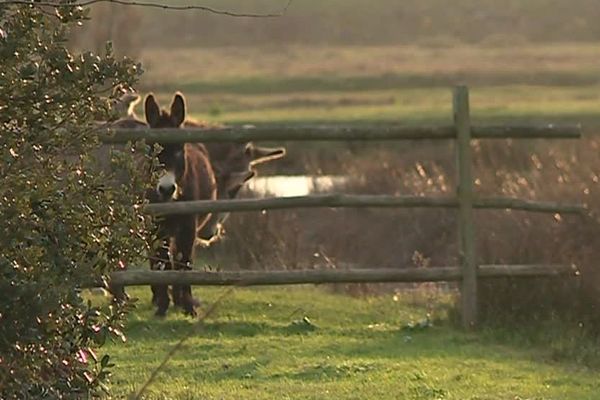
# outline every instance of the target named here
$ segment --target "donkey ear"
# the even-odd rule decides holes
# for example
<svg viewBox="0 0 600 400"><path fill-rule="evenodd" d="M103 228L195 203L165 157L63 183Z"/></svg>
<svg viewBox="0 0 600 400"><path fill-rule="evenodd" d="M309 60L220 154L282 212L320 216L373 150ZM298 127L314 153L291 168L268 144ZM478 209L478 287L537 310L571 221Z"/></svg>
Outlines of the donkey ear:
<svg viewBox="0 0 600 400"><path fill-rule="evenodd" d="M172 122L178 127L185 121L185 101L183 95L180 93L176 93L172 101L170 113Z"/></svg>
<svg viewBox="0 0 600 400"><path fill-rule="evenodd" d="M284 147L268 148L270 147L257 146L251 143L246 149L247 153L249 153L251 158L250 165L254 166L255 165L266 162L282 158L286 155L286 150Z"/></svg>
<svg viewBox="0 0 600 400"><path fill-rule="evenodd" d="M123 103L127 108L127 116L129 117L133 117L135 116L135 112L134 110L136 106L140 101L141 100L140 96L136 93L129 93L121 97L121 100Z"/></svg>
<svg viewBox="0 0 600 400"><path fill-rule="evenodd" d="M161 116L160 108L153 94L147 94L144 107L146 120L151 127L156 127L160 120L160 114Z"/></svg>

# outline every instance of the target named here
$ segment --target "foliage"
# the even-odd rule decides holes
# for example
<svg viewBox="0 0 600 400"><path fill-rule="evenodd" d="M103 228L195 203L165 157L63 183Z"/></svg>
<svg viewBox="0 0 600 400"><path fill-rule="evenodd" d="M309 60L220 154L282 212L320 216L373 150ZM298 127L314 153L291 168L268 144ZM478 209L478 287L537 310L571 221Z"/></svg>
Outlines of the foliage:
<svg viewBox="0 0 600 400"><path fill-rule="evenodd" d="M127 166L131 183L117 184L111 171L100 169L93 155L99 145L94 129L99 125L94 119L108 120L111 112L110 105L119 88L127 88L136 81L141 69L129 60L116 60L109 45L101 57L91 53L73 54L67 48L66 40L69 30L87 20L87 10L62 4L56 7L4 6L0 9L0 26L7 34L0 42L0 182L0 358L0 397L4 399L43 398L83 398L98 395L105 386L111 364L108 356L98 359L93 351L111 337L123 337L121 329L128 302L116 302L99 307L86 302L80 289L84 284L104 280L109 272L139 259L146 242L146 220L133 205L139 204L142 178L135 173L131 156L112 152L113 165Z"/></svg>

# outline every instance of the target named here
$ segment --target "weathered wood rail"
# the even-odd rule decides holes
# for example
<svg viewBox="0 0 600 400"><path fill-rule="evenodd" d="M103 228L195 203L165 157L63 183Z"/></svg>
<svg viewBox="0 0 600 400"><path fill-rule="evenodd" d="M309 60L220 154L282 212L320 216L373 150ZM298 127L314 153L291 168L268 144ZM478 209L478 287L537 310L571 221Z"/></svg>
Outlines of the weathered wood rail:
<svg viewBox="0 0 600 400"><path fill-rule="evenodd" d="M474 209L505 209L540 212L582 214L587 210L583 205L527 200L505 197L479 198L473 191L471 139L575 139L581 137L581 127L577 125L535 125L471 126L468 89L464 86L455 87L453 98L454 124L450 126L420 127L375 125L370 127L331 125L232 127L212 130L191 129L119 130L102 133L101 140L106 143L123 143L143 139L148 142L169 143L194 142L303 141L366 140L456 140L458 183L456 197L436 197L364 195L337 194L276 198L184 202L146 205L147 212L157 215L190 214L205 212L232 212L307 207L437 207L458 209L458 223L461 267L338 269L245 272L241 271L211 272L191 271L142 271L134 270L114 272L111 276L111 283L118 286L160 284L223 285L270 285L316 283L461 281L462 317L465 328L473 328L477 321L477 281L481 278L548 276L575 276L576 267L568 265L476 265Z"/></svg>
<svg viewBox="0 0 600 400"><path fill-rule="evenodd" d="M399 125L377 125L368 127L335 125L308 125L296 126L274 125L259 125L213 129L117 129L102 133L100 137L101 141L108 144L123 143L145 139L149 143L214 142L282 141L352 141L433 140L457 139L456 127L452 125L444 126L416 127ZM581 137L581 127L577 125L537 124L533 125L497 126L472 126L472 139L504 139L508 138L519 139L575 139Z"/></svg>
<svg viewBox="0 0 600 400"><path fill-rule="evenodd" d="M125 286L133 286L163 284L184 284L214 286L236 285L242 286L298 284L346 283L391 282L430 282L459 281L462 277L462 267L412 268L327 269L293 270L251 271L160 271L136 270L115 272L112 276L111 281L114 285ZM555 276L576 275L576 270L575 266L559 265L480 265L477 269L477 277L482 278L521 278L544 275L550 277Z"/></svg>
<svg viewBox="0 0 600 400"><path fill-rule="evenodd" d="M144 207L148 213L156 215L180 215L213 212L225 212L258 211L267 209L318 208L366 208L370 207L385 208L458 208L459 199L451 197L393 196L389 195L360 195L328 194L321 195L281 197L258 199L209 200L169 203L161 203L149 204ZM565 204L553 202L529 201L515 198L500 197L496 198L473 199L473 207L477 209L506 209L550 213L558 213L577 214L585 212L586 208L579 204Z"/></svg>

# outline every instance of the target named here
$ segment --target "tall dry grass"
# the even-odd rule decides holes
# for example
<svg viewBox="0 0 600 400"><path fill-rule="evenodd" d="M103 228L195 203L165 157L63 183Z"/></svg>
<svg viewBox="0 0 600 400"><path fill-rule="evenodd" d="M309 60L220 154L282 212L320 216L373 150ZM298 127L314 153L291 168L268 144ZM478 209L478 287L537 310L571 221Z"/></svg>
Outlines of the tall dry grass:
<svg viewBox="0 0 600 400"><path fill-rule="evenodd" d="M499 210L476 210L477 260L480 264L564 263L577 265L581 274L576 278L495 279L481 282L479 296L481 316L484 321L528 321L561 318L600 331L600 274L597 263L600 258L600 224L597 216L600 203L600 180L599 138L590 136L578 141L473 141L475 184L478 195L500 195L531 199L587 203L591 212L584 217ZM348 265L376 268L383 267L401 268L414 266L425 268L458 264L456 211L450 210L422 209L379 210L375 209L311 209L235 214L228 220L227 239L213 250L222 264L230 268L254 269L327 267L338 268ZM334 155L324 148L317 152L315 148L295 161L307 165L307 170L316 173L333 169L348 176L348 182L337 190L349 193L417 194L431 196L452 194L456 184L453 144L413 142L390 145L356 146L342 145ZM358 292L378 290L379 285L359 285ZM357 291L357 285L350 285L348 290Z"/></svg>

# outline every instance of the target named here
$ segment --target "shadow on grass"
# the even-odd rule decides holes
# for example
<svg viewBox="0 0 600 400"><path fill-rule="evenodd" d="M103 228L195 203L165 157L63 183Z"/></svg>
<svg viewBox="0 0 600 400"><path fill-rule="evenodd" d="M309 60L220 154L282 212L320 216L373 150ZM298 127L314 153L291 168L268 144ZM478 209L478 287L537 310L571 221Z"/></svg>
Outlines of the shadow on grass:
<svg viewBox="0 0 600 400"><path fill-rule="evenodd" d="M332 362L323 362L302 366L296 371L292 371L285 373L275 373L268 378L277 379L290 379L304 381L320 381L341 379L371 372L381 368L378 364L369 362L344 362L340 363Z"/></svg>
<svg viewBox="0 0 600 400"><path fill-rule="evenodd" d="M599 80L596 73L578 74L559 72L543 72L535 71L529 74L525 74L521 71L517 73L508 72L502 73L441 73L436 75L407 73L403 74L389 73L378 75L340 77L336 76L309 76L282 78L253 77L218 81L199 81L183 83L177 83L177 88L185 92L206 94L215 93L244 94L267 94L297 92L332 92L378 90L393 88L414 88L452 86L458 81L467 83L472 86L483 85L513 85L518 84L564 86L577 86L597 84ZM175 85L171 82L153 86L153 91L171 91Z"/></svg>
<svg viewBox="0 0 600 400"><path fill-rule="evenodd" d="M201 326L197 326L195 321L191 319L181 317L174 319L135 320L128 322L126 334L130 341L135 341L140 340L149 341L164 338L180 338L182 335L187 334L192 330L197 329L196 336L201 336L208 339L219 338L253 337L258 335L279 336L287 336L308 333L316 329L308 326L305 327L299 324L292 322L288 325L279 325L262 322L238 321L205 321Z"/></svg>

